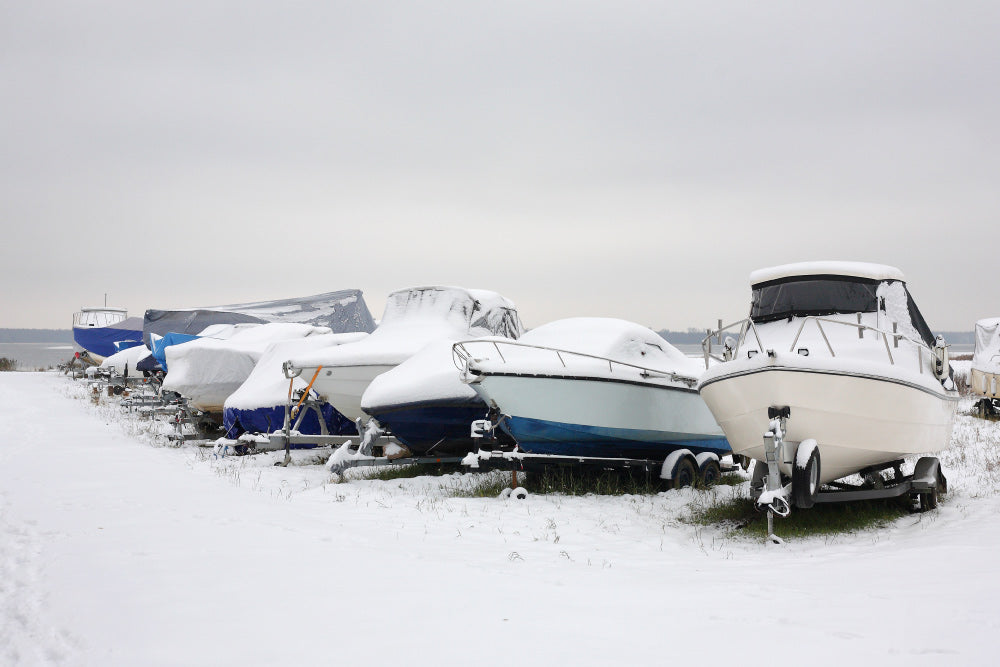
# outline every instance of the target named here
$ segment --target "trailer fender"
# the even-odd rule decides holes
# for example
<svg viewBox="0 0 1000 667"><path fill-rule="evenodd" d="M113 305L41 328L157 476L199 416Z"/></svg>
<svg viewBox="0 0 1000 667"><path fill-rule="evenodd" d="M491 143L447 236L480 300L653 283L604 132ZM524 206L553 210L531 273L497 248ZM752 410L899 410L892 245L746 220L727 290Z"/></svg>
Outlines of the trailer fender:
<svg viewBox="0 0 1000 667"><path fill-rule="evenodd" d="M698 473L698 482L703 488L707 488L716 484L719 480L722 474L719 456L712 452L702 452L696 456L696 465Z"/></svg>
<svg viewBox="0 0 1000 667"><path fill-rule="evenodd" d="M912 491L919 493L931 491L936 487L938 492L942 494L947 493L947 481L941 469L940 462L936 457L921 457L916 463L912 477L911 484Z"/></svg>

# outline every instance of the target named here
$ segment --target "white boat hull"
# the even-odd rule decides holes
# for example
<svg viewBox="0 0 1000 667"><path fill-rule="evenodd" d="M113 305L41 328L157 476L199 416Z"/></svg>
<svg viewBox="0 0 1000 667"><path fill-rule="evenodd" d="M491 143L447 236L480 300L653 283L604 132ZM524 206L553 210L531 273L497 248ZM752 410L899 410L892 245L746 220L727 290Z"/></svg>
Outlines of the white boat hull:
<svg viewBox="0 0 1000 667"><path fill-rule="evenodd" d="M899 380L855 373L771 365L729 362L706 374L698 390L723 429L735 453L764 461L764 434L769 426L768 407L788 406L791 412L786 425L785 441L788 448L783 458L789 463L799 442L811 438L818 442L821 458L821 484L853 474L866 467L913 455L940 451L947 446L957 405L957 393ZM791 473L790 464L783 463L783 473Z"/></svg>
<svg viewBox="0 0 1000 667"><path fill-rule="evenodd" d="M525 452L636 458L664 457L679 446L687 446L694 450L727 453L729 449L721 429L698 394L690 389L654 384L573 377L544 377L520 375L487 375L470 384L488 404L495 403L506 419L507 429Z"/></svg>
<svg viewBox="0 0 1000 667"><path fill-rule="evenodd" d="M364 393L375 377L395 367L397 364L374 364L366 365L324 366L316 373L318 367L303 367L300 376L307 384L316 376L311 388L345 417L354 422L359 418L367 422L368 416L361 408L361 399Z"/></svg>

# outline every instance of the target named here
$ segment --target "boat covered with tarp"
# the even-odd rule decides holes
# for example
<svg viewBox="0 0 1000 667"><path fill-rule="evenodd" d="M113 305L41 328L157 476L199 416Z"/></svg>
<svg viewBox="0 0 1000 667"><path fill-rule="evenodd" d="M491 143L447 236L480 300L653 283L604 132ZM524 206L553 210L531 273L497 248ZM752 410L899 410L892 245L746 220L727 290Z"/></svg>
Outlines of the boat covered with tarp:
<svg viewBox="0 0 1000 667"><path fill-rule="evenodd" d="M375 329L375 322L359 289L348 289L303 297L218 306L170 310L148 309L142 323L143 342L152 349L151 336L164 336L169 333L197 335L211 325L249 323L254 324L277 323L297 323L329 328L333 333L363 332L370 333Z"/></svg>

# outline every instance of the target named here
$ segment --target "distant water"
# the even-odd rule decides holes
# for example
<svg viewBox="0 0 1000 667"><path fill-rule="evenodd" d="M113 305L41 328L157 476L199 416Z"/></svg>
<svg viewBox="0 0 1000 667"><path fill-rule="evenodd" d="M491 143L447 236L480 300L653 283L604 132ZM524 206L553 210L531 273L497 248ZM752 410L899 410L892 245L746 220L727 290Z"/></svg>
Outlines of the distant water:
<svg viewBox="0 0 1000 667"><path fill-rule="evenodd" d="M19 370L45 369L67 361L74 356L74 346L70 344L48 342L50 343L0 343L0 357L10 358L17 361Z"/></svg>

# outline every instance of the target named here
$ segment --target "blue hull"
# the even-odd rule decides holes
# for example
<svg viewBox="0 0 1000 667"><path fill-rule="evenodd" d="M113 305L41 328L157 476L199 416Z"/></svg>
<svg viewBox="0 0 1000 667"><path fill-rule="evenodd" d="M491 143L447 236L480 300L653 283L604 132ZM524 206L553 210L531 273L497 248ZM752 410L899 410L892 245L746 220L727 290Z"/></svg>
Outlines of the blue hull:
<svg viewBox="0 0 1000 667"><path fill-rule="evenodd" d="M137 344L142 341L142 331L111 327L73 327L74 340L79 347L93 354L106 358L117 352L116 343L127 341L133 341Z"/></svg>
<svg viewBox="0 0 1000 667"><path fill-rule="evenodd" d="M388 427L394 436L415 454L450 454L465 453L477 449L482 440L470 437L471 421L486 418L487 406L481 399L466 401L440 401L401 406L394 406L390 409L375 409L368 412L382 424Z"/></svg>
<svg viewBox="0 0 1000 667"><path fill-rule="evenodd" d="M667 433L634 429L605 428L517 417L504 417L501 421L501 426L518 444L521 450L528 453L558 455L663 460L673 451L684 448L689 449L694 453L711 452L721 456L732 451L727 440L721 436L700 436L693 434Z"/></svg>
<svg viewBox="0 0 1000 667"><path fill-rule="evenodd" d="M281 429L284 423L284 405L245 410L230 408L224 408L223 422L227 438L237 438L244 433L271 433ZM328 433L332 435L357 435L357 430L354 424L327 403L322 407L323 417ZM304 417L298 429L300 433L307 435L317 435L321 433L320 423L314 410L309 410Z"/></svg>

